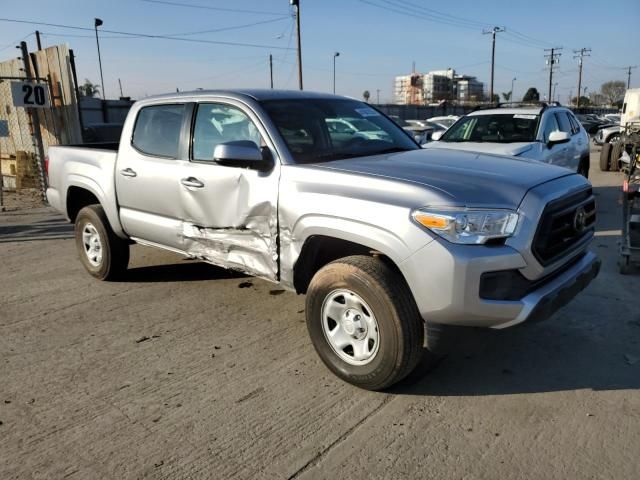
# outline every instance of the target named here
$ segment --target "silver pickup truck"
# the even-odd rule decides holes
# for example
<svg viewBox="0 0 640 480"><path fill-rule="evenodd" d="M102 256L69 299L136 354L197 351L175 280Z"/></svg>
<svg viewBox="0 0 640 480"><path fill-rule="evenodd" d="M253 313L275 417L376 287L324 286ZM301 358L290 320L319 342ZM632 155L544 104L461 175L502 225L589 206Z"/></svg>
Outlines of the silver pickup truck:
<svg viewBox="0 0 640 480"><path fill-rule="evenodd" d="M310 337L321 359L337 376L364 389L383 389L406 377L420 361L424 347L434 341L429 332L443 325L501 328L546 318L586 287L599 271L600 261L588 248L595 229L595 202L590 183L575 172L530 160L446 149L424 150L393 121L369 105L353 99L305 92L247 90L243 91L202 91L159 96L134 103L125 124L119 145L49 148L47 200L75 224L76 243L83 266L97 279L110 280L126 274L131 243L162 248L277 283L292 291L306 294L306 318ZM366 125L366 132L327 128L338 120Z"/></svg>

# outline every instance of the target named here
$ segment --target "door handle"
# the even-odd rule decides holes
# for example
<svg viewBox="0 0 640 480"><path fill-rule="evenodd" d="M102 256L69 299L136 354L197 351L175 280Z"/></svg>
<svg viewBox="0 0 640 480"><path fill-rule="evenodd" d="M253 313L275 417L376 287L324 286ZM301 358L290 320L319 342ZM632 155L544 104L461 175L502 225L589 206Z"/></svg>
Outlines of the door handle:
<svg viewBox="0 0 640 480"><path fill-rule="evenodd" d="M127 168L120 171L121 175L129 177L136 177L137 175L137 174L134 170L130 168Z"/></svg>
<svg viewBox="0 0 640 480"><path fill-rule="evenodd" d="M202 188L204 187L204 183L194 177L187 177L189 178L184 178L181 180L181 184L186 187L197 188Z"/></svg>

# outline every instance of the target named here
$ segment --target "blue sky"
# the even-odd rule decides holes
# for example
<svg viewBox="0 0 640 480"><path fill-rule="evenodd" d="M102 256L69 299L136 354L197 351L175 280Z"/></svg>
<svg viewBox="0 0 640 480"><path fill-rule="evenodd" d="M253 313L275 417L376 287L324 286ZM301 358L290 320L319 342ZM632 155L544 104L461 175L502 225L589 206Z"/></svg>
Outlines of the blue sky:
<svg viewBox="0 0 640 480"><path fill-rule="evenodd" d="M331 65L333 52L340 51L337 61L337 93L359 97L366 88L374 99L378 88L382 102L391 99L393 75L410 73L413 60L418 72L453 67L459 72L474 75L489 84L491 35L481 35L482 24L506 26L508 32L497 35L495 92L509 91L514 76L516 96L521 96L527 87L535 86L543 93L547 92L548 78L543 55L545 46L564 46L557 75L557 93L564 102L577 85L577 64L572 50L583 47L592 47L592 56L585 60L583 85L593 92L606 80L627 80L623 66L640 64L640 0L583 1L541 0L482 1L466 0L439 2L424 0L301 0L302 41L305 89L330 92L332 85ZM293 27L288 0L169 0L176 3L256 11L265 13L245 13L176 6L139 0L117 1L35 0L21 2L0 0L0 17L88 27L92 29L94 16L104 19L104 29L149 34L178 34L265 22L251 27L191 35L186 38L245 43L275 47L263 48L181 42L161 39L129 38L107 33L101 33L101 47L107 97L118 96L118 77L122 81L124 93L135 98L179 89L246 87L268 87L268 54L274 55L275 87L280 88L297 88ZM13 56L18 50L6 47L37 29L43 32L45 45L67 42L76 53L79 78L100 82L95 41L92 32L4 22L0 21L0 61ZM640 87L639 67L632 72L632 85ZM27 37L30 48L35 49L35 37Z"/></svg>

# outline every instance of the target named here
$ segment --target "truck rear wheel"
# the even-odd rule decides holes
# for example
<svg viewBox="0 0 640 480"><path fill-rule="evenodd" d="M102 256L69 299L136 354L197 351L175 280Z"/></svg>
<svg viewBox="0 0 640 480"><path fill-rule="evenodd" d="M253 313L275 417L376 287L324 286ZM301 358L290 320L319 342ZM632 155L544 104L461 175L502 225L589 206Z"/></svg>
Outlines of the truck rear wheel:
<svg viewBox="0 0 640 480"><path fill-rule="evenodd" d="M616 143L612 144L612 148L610 162L610 171L618 171L620 163L619 160L622 155L623 150L624 146L622 143Z"/></svg>
<svg viewBox="0 0 640 480"><path fill-rule="evenodd" d="M600 171L609 171L610 167L611 147L612 147L610 143L604 143L601 150L600 155Z"/></svg>
<svg viewBox="0 0 640 480"><path fill-rule="evenodd" d="M366 256L350 256L335 261L320 269L313 278L308 289L306 301L306 318L308 330L314 346L321 359L334 374L353 385L370 390L380 390L390 386L406 377L415 367L421 359L424 335L424 325L409 289L402 277L380 259Z"/></svg>
<svg viewBox="0 0 640 480"><path fill-rule="evenodd" d="M118 278L126 271L129 260L129 246L128 242L116 236L110 226L103 208L99 205L91 205L81 209L76 217L75 228L75 236L76 246L82 263L85 268L92 276L101 280L112 280Z"/></svg>

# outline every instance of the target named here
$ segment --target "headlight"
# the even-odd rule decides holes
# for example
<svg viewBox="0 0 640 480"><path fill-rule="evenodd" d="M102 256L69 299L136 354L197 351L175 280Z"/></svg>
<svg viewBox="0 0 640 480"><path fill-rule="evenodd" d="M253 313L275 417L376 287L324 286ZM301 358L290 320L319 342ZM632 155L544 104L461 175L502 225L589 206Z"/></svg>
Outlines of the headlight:
<svg viewBox="0 0 640 480"><path fill-rule="evenodd" d="M506 238L512 236L516 229L519 217L517 213L507 210L461 209L432 209L424 208L413 211L412 216L415 221L441 237L453 243L464 244L483 244L492 239Z"/></svg>

